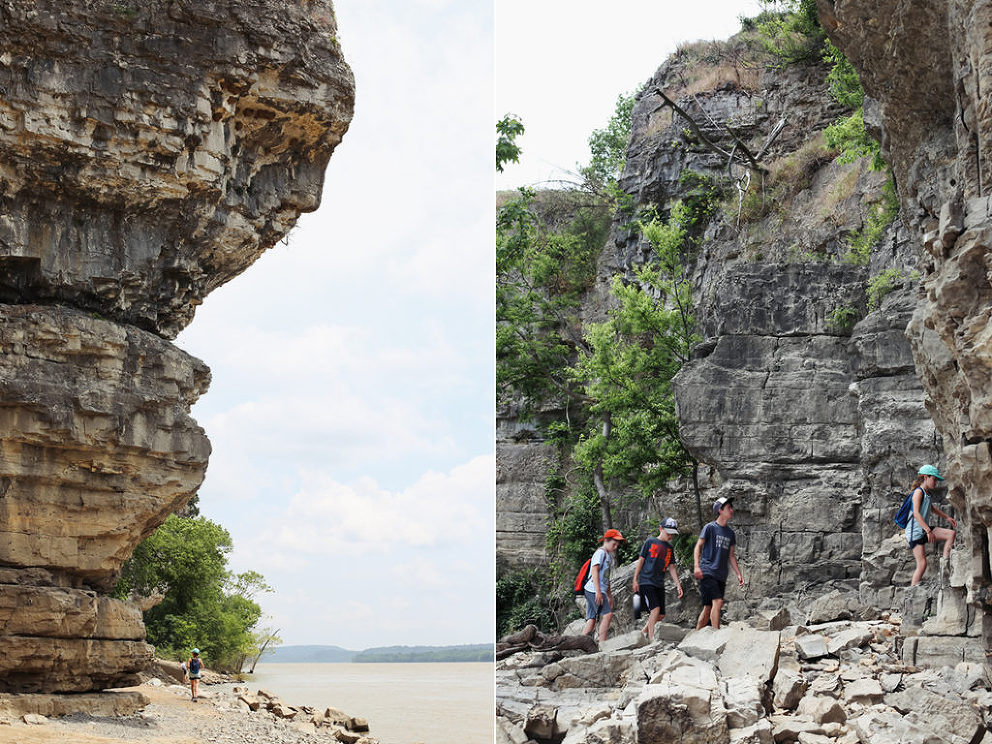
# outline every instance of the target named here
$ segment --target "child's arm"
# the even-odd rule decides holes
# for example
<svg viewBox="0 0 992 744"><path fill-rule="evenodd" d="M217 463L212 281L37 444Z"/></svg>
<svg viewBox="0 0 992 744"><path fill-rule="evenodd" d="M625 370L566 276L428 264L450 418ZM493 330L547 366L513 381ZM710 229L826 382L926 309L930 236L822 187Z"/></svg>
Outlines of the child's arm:
<svg viewBox="0 0 992 744"><path fill-rule="evenodd" d="M645 560L643 556L640 556L638 559L637 564L634 571L632 588L634 593L639 593L639 575L643 567Z"/></svg>
<svg viewBox="0 0 992 744"><path fill-rule="evenodd" d="M679 599L683 597L683 589L679 578L677 569L674 563L669 565L669 572L677 588L678 595Z"/></svg>

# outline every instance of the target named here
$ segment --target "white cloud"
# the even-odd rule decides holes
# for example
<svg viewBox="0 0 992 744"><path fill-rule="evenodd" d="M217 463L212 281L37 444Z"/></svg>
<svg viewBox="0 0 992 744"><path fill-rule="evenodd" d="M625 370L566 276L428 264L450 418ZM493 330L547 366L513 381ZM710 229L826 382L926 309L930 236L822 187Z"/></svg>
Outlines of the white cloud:
<svg viewBox="0 0 992 744"><path fill-rule="evenodd" d="M177 343L210 365L214 382L192 411L212 441L213 452L201 496L201 511L232 532L232 569L260 571L277 591L260 599L287 643L330 643L352 648L400 643L480 642L491 636L493 499L492 158L492 7L489 0L347 0L336 4L342 46L356 76L356 109L352 126L330 161L320 210L304 216L289 238L266 253L246 272L210 295ZM472 601L441 613L419 609L470 596ZM408 563L429 587L416 585L408 570L397 578L392 569ZM382 551L386 544L397 545L399 555Z"/></svg>
<svg viewBox="0 0 992 744"><path fill-rule="evenodd" d="M493 459L490 455L477 457L445 474L428 472L409 488L395 492L382 489L369 477L350 484L337 483L324 472L305 473L301 490L293 496L284 517L272 520L276 523L274 542L281 550L335 557L343 552L367 554L382 550L384 543L402 548L433 546L440 543L461 544L475 541L492 530Z"/></svg>

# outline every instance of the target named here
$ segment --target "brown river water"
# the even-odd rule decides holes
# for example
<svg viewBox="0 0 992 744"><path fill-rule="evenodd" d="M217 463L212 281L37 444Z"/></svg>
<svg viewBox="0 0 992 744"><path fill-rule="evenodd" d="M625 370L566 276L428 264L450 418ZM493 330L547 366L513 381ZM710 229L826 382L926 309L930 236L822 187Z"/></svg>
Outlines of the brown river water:
<svg viewBox="0 0 992 744"><path fill-rule="evenodd" d="M278 695L289 705L306 705L321 709L335 707L349 715L368 718L370 733L384 744L492 744L494 733L494 668L492 663L460 663L259 663L253 675L248 676L247 683L250 690L263 689Z"/></svg>

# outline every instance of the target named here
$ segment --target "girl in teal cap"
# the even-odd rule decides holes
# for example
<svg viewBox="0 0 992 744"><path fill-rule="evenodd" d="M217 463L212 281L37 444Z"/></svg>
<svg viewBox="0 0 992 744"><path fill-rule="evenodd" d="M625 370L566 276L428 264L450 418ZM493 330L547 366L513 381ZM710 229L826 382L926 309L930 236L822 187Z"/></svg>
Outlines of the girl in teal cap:
<svg viewBox="0 0 992 744"><path fill-rule="evenodd" d="M198 685L202 675L202 661L199 656L199 649L195 647L192 651L192 655L187 662L186 666L190 681L192 701L198 701Z"/></svg>
<svg viewBox="0 0 992 744"><path fill-rule="evenodd" d="M957 524L956 520L932 504L930 492L935 489L938 480L944 480L934 465L924 465L919 469L917 477L912 486L912 498L913 512L904 532L916 561L916 567L911 582L911 586L918 584L922 578L927 566L925 547L928 543L934 543L939 540L945 542L943 554L945 560L949 557L955 536ZM952 529L930 526L931 512L947 520L951 524Z"/></svg>

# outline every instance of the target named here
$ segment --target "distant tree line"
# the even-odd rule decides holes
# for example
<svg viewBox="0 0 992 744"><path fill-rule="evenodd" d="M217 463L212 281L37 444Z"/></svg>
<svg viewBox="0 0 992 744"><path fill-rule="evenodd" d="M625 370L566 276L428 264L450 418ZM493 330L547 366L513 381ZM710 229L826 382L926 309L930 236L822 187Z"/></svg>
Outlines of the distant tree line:
<svg viewBox="0 0 992 744"><path fill-rule="evenodd" d="M408 663L445 662L489 662L494 660L494 649L492 645L486 644L445 647L387 647L368 649L357 654L351 661L357 663Z"/></svg>

